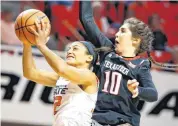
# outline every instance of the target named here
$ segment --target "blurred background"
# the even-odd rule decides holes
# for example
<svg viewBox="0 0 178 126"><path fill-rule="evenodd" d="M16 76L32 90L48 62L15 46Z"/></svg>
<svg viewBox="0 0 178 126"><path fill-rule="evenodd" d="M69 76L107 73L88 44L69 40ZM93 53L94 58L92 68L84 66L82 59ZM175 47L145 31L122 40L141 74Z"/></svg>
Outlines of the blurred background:
<svg viewBox="0 0 178 126"><path fill-rule="evenodd" d="M1 25L0 23L1 31L1 120L3 126L10 126L21 125L26 126L47 125L51 125L53 120L52 108L53 98L53 89L51 88L38 85L34 82L25 79L22 74L22 66L21 61L22 57L22 45L16 36L14 30L14 23L16 18L22 11L33 8L34 9L38 9L44 12L48 17L50 19L52 28L49 42L47 43L48 47L56 52L60 56L64 57L63 51L65 50L67 45L74 41L81 40L88 40L87 36L79 20L79 1L71 1L67 0L65 1L1 1ZM92 6L94 13L94 18L101 31L114 43L115 34L125 19L131 17L135 17L147 23L153 31L155 38L153 45L152 57L159 62L174 64L178 64L178 1L148 1L150 2L142 1L93 1ZM154 103L147 103L140 101L139 108L142 114L141 122L141 126L156 126L160 125L165 126L169 125L174 126L178 125L178 70L171 70L158 68L153 65L152 70L152 76L159 93L159 100ZM43 57L35 47L33 47L33 55L38 67L43 69L52 70L45 61Z"/></svg>

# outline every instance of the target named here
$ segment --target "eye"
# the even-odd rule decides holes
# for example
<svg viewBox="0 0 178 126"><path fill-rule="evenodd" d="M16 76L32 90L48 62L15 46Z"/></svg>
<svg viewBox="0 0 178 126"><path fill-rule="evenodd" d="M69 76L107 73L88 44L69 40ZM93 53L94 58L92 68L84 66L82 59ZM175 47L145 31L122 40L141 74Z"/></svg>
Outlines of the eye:
<svg viewBox="0 0 178 126"><path fill-rule="evenodd" d="M79 49L76 47L74 47L73 50L76 51Z"/></svg>
<svg viewBox="0 0 178 126"><path fill-rule="evenodd" d="M125 33L126 31L126 30L122 28L121 31L121 33Z"/></svg>

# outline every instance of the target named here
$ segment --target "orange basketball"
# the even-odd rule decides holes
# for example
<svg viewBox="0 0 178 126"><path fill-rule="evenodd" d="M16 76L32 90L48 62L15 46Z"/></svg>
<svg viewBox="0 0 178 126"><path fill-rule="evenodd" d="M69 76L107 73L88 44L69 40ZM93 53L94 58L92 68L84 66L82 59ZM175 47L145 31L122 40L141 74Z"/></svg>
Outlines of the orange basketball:
<svg viewBox="0 0 178 126"><path fill-rule="evenodd" d="M25 11L24 11L21 13L20 13L15 22L15 31L16 35L19 39L19 40L23 42L23 43L28 42L33 45L35 45L35 37L34 33L30 30L30 26L31 26L36 30L37 30L35 25L35 21L37 21L40 25L40 20L43 20L44 22L45 28L48 23L50 26L49 35L50 33L51 27L50 22L48 18L42 11L34 9L30 9Z"/></svg>

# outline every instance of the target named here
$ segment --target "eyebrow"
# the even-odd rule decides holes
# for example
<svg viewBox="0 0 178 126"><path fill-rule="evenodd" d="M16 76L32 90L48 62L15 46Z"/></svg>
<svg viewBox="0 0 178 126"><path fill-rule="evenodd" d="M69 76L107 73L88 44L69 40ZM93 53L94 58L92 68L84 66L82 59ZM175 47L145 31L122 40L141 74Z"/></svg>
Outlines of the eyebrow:
<svg viewBox="0 0 178 126"><path fill-rule="evenodd" d="M72 47L81 47L79 45L75 45L73 46ZM71 46L69 47L68 48L69 50L71 48Z"/></svg>
<svg viewBox="0 0 178 126"><path fill-rule="evenodd" d="M122 28L124 27L120 28L118 29L120 30L125 30L127 28Z"/></svg>
<svg viewBox="0 0 178 126"><path fill-rule="evenodd" d="M79 45L75 45L72 47L81 47Z"/></svg>

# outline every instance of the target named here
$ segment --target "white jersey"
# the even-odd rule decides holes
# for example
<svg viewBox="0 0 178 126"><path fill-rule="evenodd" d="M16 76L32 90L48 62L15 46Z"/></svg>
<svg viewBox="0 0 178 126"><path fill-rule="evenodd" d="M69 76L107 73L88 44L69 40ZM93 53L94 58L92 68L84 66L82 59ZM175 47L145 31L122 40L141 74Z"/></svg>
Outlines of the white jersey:
<svg viewBox="0 0 178 126"><path fill-rule="evenodd" d="M92 114L93 110L94 110L97 98L97 92L93 94L89 94L83 91L77 84L73 84L69 81L61 77L57 81L54 93L54 110L55 118L54 125L57 126L90 126Z"/></svg>

